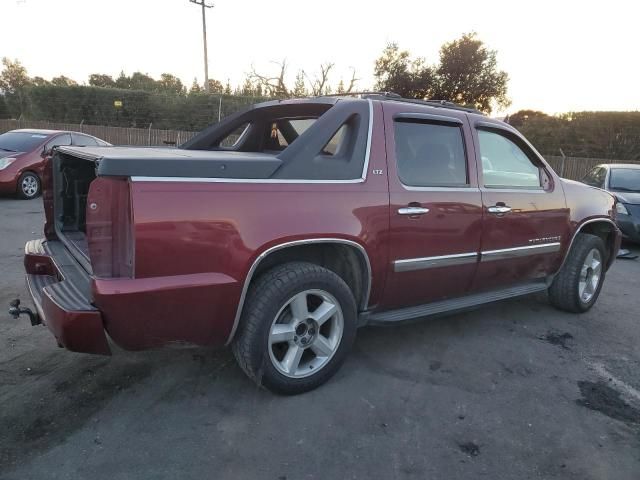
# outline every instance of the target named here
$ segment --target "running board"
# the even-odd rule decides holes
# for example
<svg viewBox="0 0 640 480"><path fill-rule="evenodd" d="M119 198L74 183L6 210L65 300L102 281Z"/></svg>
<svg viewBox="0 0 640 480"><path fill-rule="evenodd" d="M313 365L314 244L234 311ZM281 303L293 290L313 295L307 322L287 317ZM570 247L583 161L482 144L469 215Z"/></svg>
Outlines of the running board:
<svg viewBox="0 0 640 480"><path fill-rule="evenodd" d="M549 287L545 281L539 281L534 283L488 292L473 294L462 297L434 302L427 304L404 308L372 313L366 313L361 316L360 324L391 324L413 319L447 313L451 313L464 310L481 305L546 290Z"/></svg>

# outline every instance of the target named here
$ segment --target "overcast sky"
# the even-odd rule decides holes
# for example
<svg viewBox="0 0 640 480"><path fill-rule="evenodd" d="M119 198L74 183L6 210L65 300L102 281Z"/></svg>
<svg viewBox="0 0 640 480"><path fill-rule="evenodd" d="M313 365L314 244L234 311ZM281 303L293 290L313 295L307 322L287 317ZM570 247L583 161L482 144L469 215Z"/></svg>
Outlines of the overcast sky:
<svg viewBox="0 0 640 480"><path fill-rule="evenodd" d="M270 62L287 58L293 76L298 68L314 73L321 62L335 62L334 83L350 76L349 67L355 68L362 88L373 86L373 63L389 40L430 62L436 61L440 45L473 30L489 47L497 50L499 66L510 74L509 94L513 102L510 112L529 107L553 113L574 110L640 110L640 0L574 1L555 0L517 1L513 0L393 1L215 0L215 8L207 10L210 78L240 84L253 63L260 72L274 68ZM19 59L27 68L30 75L48 78L62 74L84 83L90 73L105 73L117 76L122 69L129 74L138 69L155 77L164 72L176 73L189 86L195 77L203 79L201 8L183 0L0 0L0 21L2 25L0 55Z"/></svg>

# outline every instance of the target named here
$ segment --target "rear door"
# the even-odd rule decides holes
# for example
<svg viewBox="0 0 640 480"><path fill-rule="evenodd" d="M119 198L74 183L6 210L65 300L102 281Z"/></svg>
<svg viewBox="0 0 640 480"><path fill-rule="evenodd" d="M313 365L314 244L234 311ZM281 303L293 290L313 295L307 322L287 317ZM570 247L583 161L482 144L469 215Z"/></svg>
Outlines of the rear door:
<svg viewBox="0 0 640 480"><path fill-rule="evenodd" d="M393 308L426 303L464 295L469 289L476 270L480 243L482 208L474 158L472 136L465 114L461 112L385 101L384 108L390 201L390 269L385 291L385 307Z"/></svg>
<svg viewBox="0 0 640 480"><path fill-rule="evenodd" d="M496 123L478 122L473 129L483 206L481 261L474 282L473 290L490 290L543 278L556 271L561 262L561 245L569 238L569 214L559 180L517 133Z"/></svg>

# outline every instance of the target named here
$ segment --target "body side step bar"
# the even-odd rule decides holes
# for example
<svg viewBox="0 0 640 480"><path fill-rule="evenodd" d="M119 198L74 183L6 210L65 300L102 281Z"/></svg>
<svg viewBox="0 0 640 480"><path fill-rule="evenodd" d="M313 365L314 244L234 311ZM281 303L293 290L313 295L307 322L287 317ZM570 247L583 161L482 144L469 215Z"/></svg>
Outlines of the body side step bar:
<svg viewBox="0 0 640 480"><path fill-rule="evenodd" d="M372 313L364 312L361 316L359 323L361 325L372 325L393 324L422 317L427 317L440 314L457 312L485 304L546 290L548 287L547 281L541 280L536 282L513 287L481 293L473 294L461 297L434 302L427 304L404 308Z"/></svg>

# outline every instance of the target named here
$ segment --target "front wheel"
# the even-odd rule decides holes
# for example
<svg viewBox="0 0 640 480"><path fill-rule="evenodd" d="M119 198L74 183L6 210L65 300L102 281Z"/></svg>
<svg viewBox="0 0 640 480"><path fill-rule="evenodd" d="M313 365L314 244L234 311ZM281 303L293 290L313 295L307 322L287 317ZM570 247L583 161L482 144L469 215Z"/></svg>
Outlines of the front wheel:
<svg viewBox="0 0 640 480"><path fill-rule="evenodd" d="M577 313L587 312L595 303L601 290L605 276L606 252L604 243L600 237L591 234L579 233L576 238L565 262L549 289L549 296L551 304L562 310Z"/></svg>
<svg viewBox="0 0 640 480"><path fill-rule="evenodd" d="M32 172L25 172L19 177L17 185L17 191L19 198L26 199L31 199L36 197L40 194L41 188L41 183L38 175Z"/></svg>
<svg viewBox="0 0 640 480"><path fill-rule="evenodd" d="M274 392L285 394L298 394L318 387L334 375L345 359L355 339L357 308L352 292L343 280L333 272L320 266L308 263L296 262L279 266L262 275L251 288L244 308L239 329L233 344L233 352L240 366L252 380Z"/></svg>

